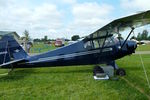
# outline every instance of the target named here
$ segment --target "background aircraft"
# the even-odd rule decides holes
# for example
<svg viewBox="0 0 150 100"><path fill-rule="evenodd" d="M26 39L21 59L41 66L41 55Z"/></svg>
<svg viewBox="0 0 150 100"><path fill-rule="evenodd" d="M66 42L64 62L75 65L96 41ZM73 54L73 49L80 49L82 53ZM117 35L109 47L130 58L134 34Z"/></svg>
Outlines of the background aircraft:
<svg viewBox="0 0 150 100"><path fill-rule="evenodd" d="M110 65L115 69L117 74L122 76L125 75L125 71L123 69L119 69L116 64L115 61L116 60L127 55L134 53L137 46L136 42L127 40L129 37L134 30L135 28L149 24L150 24L150 11L146 11L141 13L122 18L115 20L96 31L89 35L83 39L75 43L59 48L55 50L51 51L41 54L33 56L29 56L16 41L12 36L8 36L8 35L4 36L0 41L0 67L3 68L30 68L43 67L62 66L79 65L98 64L103 64ZM129 29L131 30L126 39L122 40L115 38L114 34L118 34L122 31L125 31L125 29Z"/></svg>

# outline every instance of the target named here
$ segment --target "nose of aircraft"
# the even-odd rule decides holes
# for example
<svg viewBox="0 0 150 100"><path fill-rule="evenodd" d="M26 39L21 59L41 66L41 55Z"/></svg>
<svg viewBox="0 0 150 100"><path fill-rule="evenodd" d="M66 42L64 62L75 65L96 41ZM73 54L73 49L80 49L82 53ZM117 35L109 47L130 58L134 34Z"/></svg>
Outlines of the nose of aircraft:
<svg viewBox="0 0 150 100"><path fill-rule="evenodd" d="M134 41L128 41L127 44L127 49L129 53L135 53L135 49L137 48L137 43Z"/></svg>

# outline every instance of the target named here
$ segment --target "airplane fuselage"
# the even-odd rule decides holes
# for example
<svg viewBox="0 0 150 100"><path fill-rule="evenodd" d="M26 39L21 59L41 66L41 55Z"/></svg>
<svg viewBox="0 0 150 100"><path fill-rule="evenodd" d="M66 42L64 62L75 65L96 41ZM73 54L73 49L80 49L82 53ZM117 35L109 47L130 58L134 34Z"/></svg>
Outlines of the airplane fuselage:
<svg viewBox="0 0 150 100"><path fill-rule="evenodd" d="M46 67L63 66L80 65L98 64L109 64L109 62L111 62L115 60L125 56L131 54L135 51L136 47L136 43L132 41L127 41L125 46L121 49L120 48L120 43L118 42L116 42L116 44L109 46L105 46L102 48L93 48L89 49L85 48L85 44L84 41L80 41L73 44L63 47L59 48L55 50L51 51L41 54L33 56L30 56L25 59L27 61L23 63L19 63L14 66L16 68L23 68L40 67ZM121 41L122 44L125 41Z"/></svg>

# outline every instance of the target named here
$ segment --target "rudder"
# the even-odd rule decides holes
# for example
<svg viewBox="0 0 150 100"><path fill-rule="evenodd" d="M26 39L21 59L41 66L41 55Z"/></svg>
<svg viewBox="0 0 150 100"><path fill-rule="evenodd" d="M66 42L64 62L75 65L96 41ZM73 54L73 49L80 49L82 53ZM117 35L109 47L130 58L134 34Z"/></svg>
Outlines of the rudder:
<svg viewBox="0 0 150 100"><path fill-rule="evenodd" d="M4 35L0 41L0 64L6 63L10 61L21 59L28 57L28 55L19 44L13 37L14 36L9 35L5 35L5 37Z"/></svg>

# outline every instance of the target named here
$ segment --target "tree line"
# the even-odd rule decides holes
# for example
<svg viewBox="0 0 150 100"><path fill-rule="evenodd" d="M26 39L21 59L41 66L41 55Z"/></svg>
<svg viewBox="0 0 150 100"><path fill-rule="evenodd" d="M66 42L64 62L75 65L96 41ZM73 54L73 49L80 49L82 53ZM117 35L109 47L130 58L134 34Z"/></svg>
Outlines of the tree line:
<svg viewBox="0 0 150 100"><path fill-rule="evenodd" d="M35 42L42 42L55 41L57 39L49 39L47 35L44 36L44 37L40 39L41 38L36 38L32 40ZM21 37L22 40L29 41L31 40L29 31L27 30L26 29L23 33L23 37ZM73 35L71 38L72 41L76 41L81 38L80 37L79 35ZM70 41L70 39L65 39L65 41Z"/></svg>
<svg viewBox="0 0 150 100"><path fill-rule="evenodd" d="M150 40L150 36L149 33L145 28L145 31L144 29L142 33L139 32L137 36L136 38L136 36L132 36L131 39L135 39L139 41L144 40Z"/></svg>
<svg viewBox="0 0 150 100"><path fill-rule="evenodd" d="M51 41L55 41L57 39L48 39L48 36L43 36L45 37L40 39L38 38L37 38L32 41L36 42L44 42ZM81 38L80 37L79 35L73 35L71 38L72 41L75 41ZM70 39L65 39L65 41L70 41Z"/></svg>

